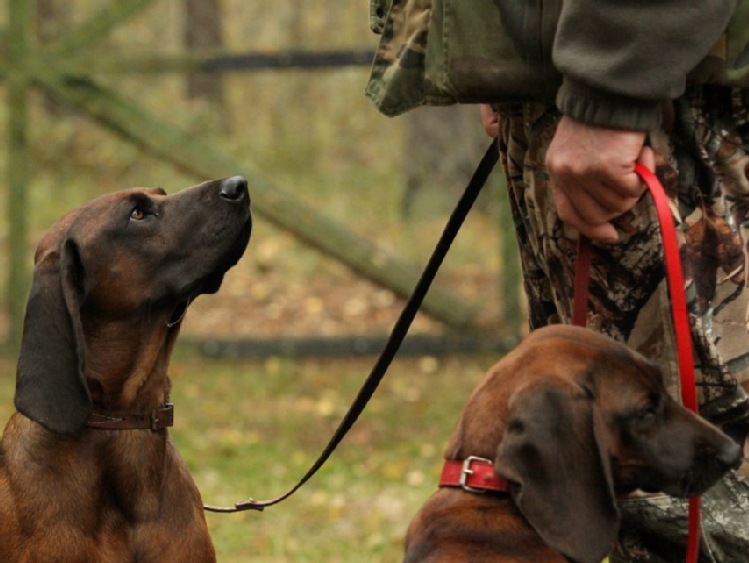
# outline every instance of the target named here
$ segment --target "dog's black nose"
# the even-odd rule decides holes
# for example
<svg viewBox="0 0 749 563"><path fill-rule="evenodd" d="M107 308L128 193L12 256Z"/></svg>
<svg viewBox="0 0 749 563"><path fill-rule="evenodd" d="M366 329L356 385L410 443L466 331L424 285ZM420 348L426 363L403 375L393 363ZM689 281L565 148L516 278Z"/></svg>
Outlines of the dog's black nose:
<svg viewBox="0 0 749 563"><path fill-rule="evenodd" d="M249 196L248 191L248 184L246 179L241 176L235 176L222 180L220 186L221 190L220 194L222 199L234 202L242 201L244 198Z"/></svg>
<svg viewBox="0 0 749 563"><path fill-rule="evenodd" d="M743 450L736 442L731 439L729 439L725 445L718 451L717 456L718 461L724 466L729 468L736 469L741 465L743 458Z"/></svg>

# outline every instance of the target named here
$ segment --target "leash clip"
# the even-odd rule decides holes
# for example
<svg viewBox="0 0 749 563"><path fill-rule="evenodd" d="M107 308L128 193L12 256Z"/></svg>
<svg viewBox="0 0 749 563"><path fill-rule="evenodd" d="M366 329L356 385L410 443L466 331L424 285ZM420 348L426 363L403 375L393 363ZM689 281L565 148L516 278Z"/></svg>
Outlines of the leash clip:
<svg viewBox="0 0 749 563"><path fill-rule="evenodd" d="M477 462L485 463L493 466L492 460L475 456L468 456L463 463L462 469L459 480L459 485L464 491L476 494L485 494L487 490L468 486L467 481L469 476L474 474L474 472L471 468L472 463Z"/></svg>

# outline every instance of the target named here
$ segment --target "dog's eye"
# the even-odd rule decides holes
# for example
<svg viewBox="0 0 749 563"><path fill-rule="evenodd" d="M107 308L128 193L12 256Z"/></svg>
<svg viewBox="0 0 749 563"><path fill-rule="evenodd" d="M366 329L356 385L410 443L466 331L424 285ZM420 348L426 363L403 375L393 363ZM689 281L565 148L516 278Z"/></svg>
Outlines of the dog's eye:
<svg viewBox="0 0 749 563"><path fill-rule="evenodd" d="M146 212L140 207L136 207L131 210L130 215L130 219L134 221L142 221L146 216Z"/></svg>
<svg viewBox="0 0 749 563"><path fill-rule="evenodd" d="M655 422L657 416L656 412L654 408L649 408L644 410L640 414L640 422L643 424L651 424Z"/></svg>
<svg viewBox="0 0 749 563"><path fill-rule="evenodd" d="M652 404L643 408L638 412L637 417L637 425L640 427L649 427L656 423L658 419L659 409L657 404Z"/></svg>

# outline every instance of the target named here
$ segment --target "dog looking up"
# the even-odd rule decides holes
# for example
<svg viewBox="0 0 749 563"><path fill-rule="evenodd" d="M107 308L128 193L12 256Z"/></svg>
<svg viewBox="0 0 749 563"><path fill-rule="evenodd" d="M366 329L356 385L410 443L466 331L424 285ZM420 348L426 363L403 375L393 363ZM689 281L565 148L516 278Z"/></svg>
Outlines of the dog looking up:
<svg viewBox="0 0 749 563"><path fill-rule="evenodd" d="M240 177L206 182L168 197L161 189L135 189L102 196L65 215L48 231L38 246L17 371L16 408L5 429L0 448L0 562L86 561L107 562L216 561L204 516L200 494L167 433L173 419L167 366L187 306L200 294L217 292L226 271L240 259L250 238L251 224L247 181Z"/></svg>

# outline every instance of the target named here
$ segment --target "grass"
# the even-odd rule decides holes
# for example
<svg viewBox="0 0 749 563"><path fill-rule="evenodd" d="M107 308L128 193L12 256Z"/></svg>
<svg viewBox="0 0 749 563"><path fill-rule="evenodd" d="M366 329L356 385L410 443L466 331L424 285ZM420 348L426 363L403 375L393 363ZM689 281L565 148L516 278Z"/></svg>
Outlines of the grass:
<svg viewBox="0 0 749 563"><path fill-rule="evenodd" d="M206 515L220 562L397 562L402 556L402 540L409 520L435 488L441 461L441 454L465 401L491 360L475 358L396 360L365 413L320 473L290 499L263 512ZM263 362L209 361L178 350L171 368L174 383L175 425L171 435L196 480L206 503L225 505L250 497L262 499L275 497L296 482L323 448L370 369L371 360L301 361L274 359ZM10 360L3 361L0 382L0 419L4 422L12 411L13 369Z"/></svg>

